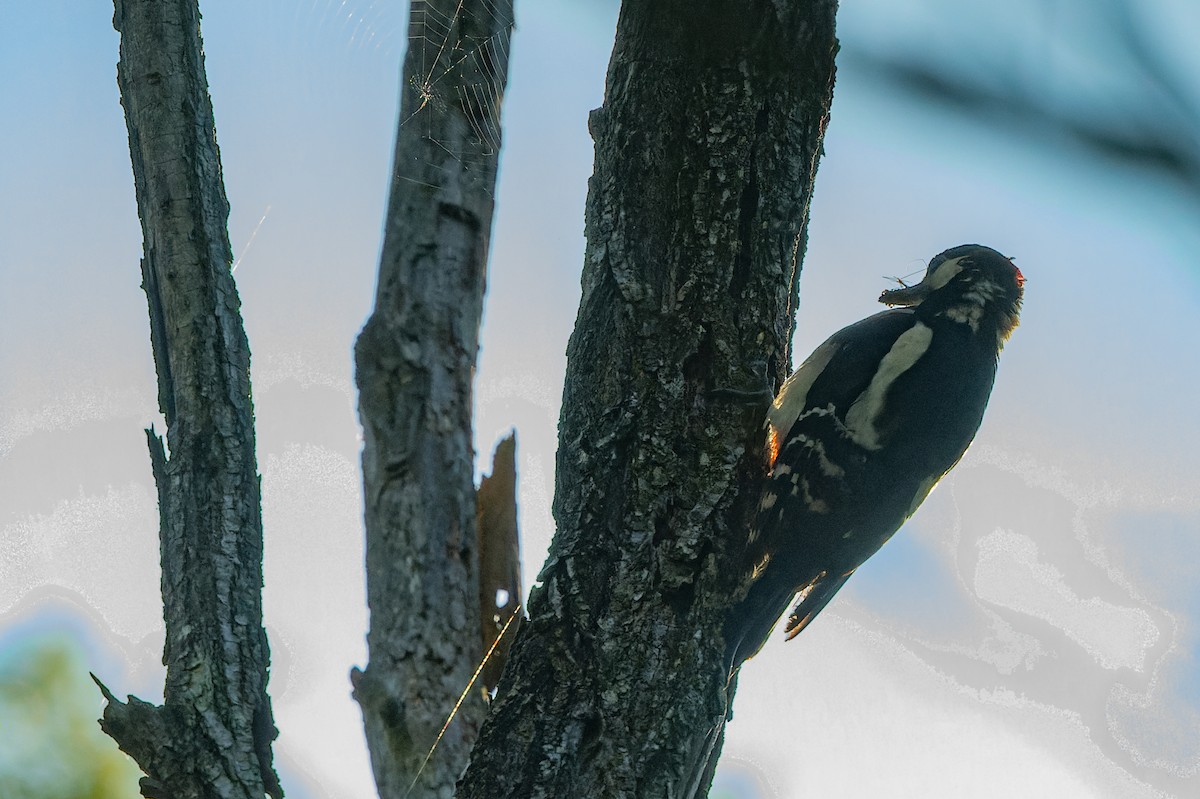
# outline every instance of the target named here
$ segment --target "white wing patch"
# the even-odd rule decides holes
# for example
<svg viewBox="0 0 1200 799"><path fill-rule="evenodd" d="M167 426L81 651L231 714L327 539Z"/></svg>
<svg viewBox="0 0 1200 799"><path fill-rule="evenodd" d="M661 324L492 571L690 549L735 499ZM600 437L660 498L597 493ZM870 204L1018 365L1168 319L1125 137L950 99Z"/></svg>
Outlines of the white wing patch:
<svg viewBox="0 0 1200 799"><path fill-rule="evenodd" d="M768 411L767 420L773 429L777 440L781 443L787 439L789 431L804 408L809 390L841 346L828 339L814 351L784 383Z"/></svg>
<svg viewBox="0 0 1200 799"><path fill-rule="evenodd" d="M866 390L854 401L846 415L845 423L852 439L865 449L877 450L882 447L875 424L884 408L887 394L895 380L914 365L923 356L930 346L933 332L929 327L918 321L910 329L899 336L891 348L881 361L877 370Z"/></svg>

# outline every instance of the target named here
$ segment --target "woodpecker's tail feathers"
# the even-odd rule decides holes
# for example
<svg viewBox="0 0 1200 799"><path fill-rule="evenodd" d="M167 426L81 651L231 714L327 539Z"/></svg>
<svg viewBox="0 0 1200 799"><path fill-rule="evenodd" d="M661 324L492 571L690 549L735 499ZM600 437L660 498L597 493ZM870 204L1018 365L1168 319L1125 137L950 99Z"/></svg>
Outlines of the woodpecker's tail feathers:
<svg viewBox="0 0 1200 799"><path fill-rule="evenodd" d="M734 607L726 621L725 634L731 666L735 669L758 652L769 638L780 618L791 604L799 589L782 569L773 570L767 569L762 575L757 577L744 598Z"/></svg>
<svg viewBox="0 0 1200 799"><path fill-rule="evenodd" d="M808 625L825 607L837 592L846 582L853 573L852 570L839 577L819 579L810 589L803 593L800 601L795 607L789 617L785 630L787 634L787 640L791 640L802 632Z"/></svg>

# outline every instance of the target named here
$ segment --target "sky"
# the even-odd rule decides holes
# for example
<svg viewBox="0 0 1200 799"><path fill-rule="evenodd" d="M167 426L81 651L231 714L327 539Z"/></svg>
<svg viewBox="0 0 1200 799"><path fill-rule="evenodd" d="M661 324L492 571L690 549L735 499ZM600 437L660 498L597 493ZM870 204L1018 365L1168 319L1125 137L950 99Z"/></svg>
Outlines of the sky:
<svg viewBox="0 0 1200 799"><path fill-rule="evenodd" d="M1086 75L1096 97L1121 83L1076 56L1081 28L996 1L954 16L935 0L907 7L862 0L839 12L843 52L814 203L795 342L797 361L835 330L873 312L888 277L917 272L939 250L975 241L1014 256L1028 280L1022 324L1006 347L988 414L970 452L900 533L859 571L824 614L796 641L773 640L743 670L714 797L1024 796L1152 797L1200 794L1200 429L1192 406L1200 388L1200 273L1196 200L1176 185L1034 135L1017 124L983 123L911 99L856 65L855 52L881 52L909 37L945 42L984 26L977 63L1011 36L1060 55L1037 65L1051 85ZM360 720L346 674L366 662L361 505L351 348L372 301L408 17L403 3L202 0L204 48L231 211L230 230L251 353L265 524L264 611L272 648L277 763L289 796L341 799L374 795ZM155 497L142 428L160 421L138 261L141 244L115 69L118 42L109 3L92 0L0 4L0 308L0 653L19 653L26 639L56 630L84 649L88 667L116 692L160 700L162 632ZM481 462L502 435L517 428L524 574L537 574L554 528L549 510L565 349L578 305L584 202L592 155L586 113L600 104L618 7L610 0L518 0L490 272L476 390L476 446ZM1166 45L1187 41L1200 24L1166 2L1154 4Z"/></svg>

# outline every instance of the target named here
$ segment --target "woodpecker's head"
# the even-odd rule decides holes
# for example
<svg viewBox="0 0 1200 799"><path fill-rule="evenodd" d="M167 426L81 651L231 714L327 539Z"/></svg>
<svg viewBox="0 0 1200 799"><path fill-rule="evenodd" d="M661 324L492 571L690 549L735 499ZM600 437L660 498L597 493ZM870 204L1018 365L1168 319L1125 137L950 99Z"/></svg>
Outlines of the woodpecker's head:
<svg viewBox="0 0 1200 799"><path fill-rule="evenodd" d="M1023 291L1024 277L1011 259L988 247L972 244L949 249L932 258L924 278L918 284L883 292L878 300L890 306L919 307L922 316L945 318L953 322L968 325L973 332L994 331L998 350L1018 324Z"/></svg>

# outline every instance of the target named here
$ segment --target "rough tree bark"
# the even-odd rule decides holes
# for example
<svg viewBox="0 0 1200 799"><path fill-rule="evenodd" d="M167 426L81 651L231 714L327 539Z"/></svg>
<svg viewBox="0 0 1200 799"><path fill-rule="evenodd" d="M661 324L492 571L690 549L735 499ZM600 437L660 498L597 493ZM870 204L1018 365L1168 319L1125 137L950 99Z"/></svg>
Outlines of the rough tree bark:
<svg viewBox="0 0 1200 799"><path fill-rule="evenodd" d="M472 799L586 796L688 797L706 792L711 775L703 769L728 707L722 621L739 578L732 559L746 528L763 469L758 418L705 397L708 389L779 384L789 365L789 346L809 202L831 99L834 70L834 0L663 0L623 3L603 104L590 119L597 152L586 212L587 243L579 317L572 337L562 406L554 509L558 531L529 603L530 618L519 635L458 795Z"/></svg>
<svg viewBox="0 0 1200 799"><path fill-rule="evenodd" d="M148 301L161 411L167 421L168 458L161 438L147 431L160 508L161 576L166 629L164 705L155 706L132 697L122 704L101 684L107 703L100 726L147 772L140 785L145 797L249 799L283 795L272 765L271 743L276 735L267 691L269 652L262 620L262 528L249 372L249 353L231 269L232 258L227 233L228 210L203 59L196 0L115 0L114 25L121 35L118 80L127 123L137 201L144 237L143 284Z"/></svg>
<svg viewBox="0 0 1200 799"><path fill-rule="evenodd" d="M473 692L422 771L424 760L481 656L471 414L472 392L497 166L499 104L507 74L507 48L512 21L512 0L429 0L414 4L375 308L355 346L362 426L370 661L365 671L352 671L355 696L361 706L377 786L381 799L415 796L451 796L466 763L485 708L480 692ZM436 20L436 36L426 27Z"/></svg>

